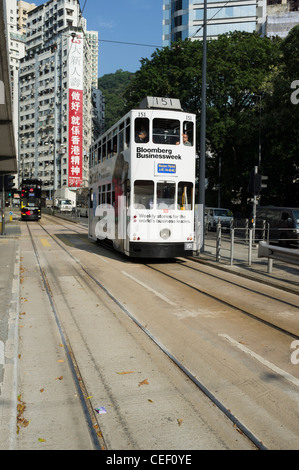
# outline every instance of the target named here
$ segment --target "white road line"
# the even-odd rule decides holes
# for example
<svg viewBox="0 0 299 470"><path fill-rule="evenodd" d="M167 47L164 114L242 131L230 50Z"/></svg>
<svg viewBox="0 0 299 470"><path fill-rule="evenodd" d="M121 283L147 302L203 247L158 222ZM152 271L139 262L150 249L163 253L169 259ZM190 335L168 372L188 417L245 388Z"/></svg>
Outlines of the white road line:
<svg viewBox="0 0 299 470"><path fill-rule="evenodd" d="M166 297L155 290L151 288L142 282L132 276L124 271L122 271L122 274L131 279L149 291L153 293L164 301L173 306L177 306L177 304L173 302Z"/></svg>
<svg viewBox="0 0 299 470"><path fill-rule="evenodd" d="M5 361L4 350L4 345L3 341L0 341L0 365L4 365Z"/></svg>
<svg viewBox="0 0 299 470"><path fill-rule="evenodd" d="M298 379L285 371L281 369L274 364L265 359L248 348L242 344L232 338L228 335L224 334L218 334L218 336L222 337L241 350L255 359L270 369L274 372L280 375L295 386L299 387L299 379Z"/></svg>

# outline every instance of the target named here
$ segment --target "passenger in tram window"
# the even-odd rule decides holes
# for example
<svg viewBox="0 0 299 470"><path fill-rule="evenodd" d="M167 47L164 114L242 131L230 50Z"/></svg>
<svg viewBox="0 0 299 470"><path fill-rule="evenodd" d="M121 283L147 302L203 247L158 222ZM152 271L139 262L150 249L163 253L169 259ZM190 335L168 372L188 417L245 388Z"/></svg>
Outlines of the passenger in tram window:
<svg viewBox="0 0 299 470"><path fill-rule="evenodd" d="M183 139L183 144L187 146L191 146L192 145L189 141L188 139L188 135L187 133L183 133L182 135ZM179 145L180 143L179 139L176 143L176 145Z"/></svg>
<svg viewBox="0 0 299 470"><path fill-rule="evenodd" d="M187 146L191 146L191 144L188 139L188 135L187 133L183 133L183 144Z"/></svg>
<svg viewBox="0 0 299 470"><path fill-rule="evenodd" d="M135 142L138 143L147 143L148 141L148 136L147 131L143 128L141 128L137 133L136 137L135 138Z"/></svg>

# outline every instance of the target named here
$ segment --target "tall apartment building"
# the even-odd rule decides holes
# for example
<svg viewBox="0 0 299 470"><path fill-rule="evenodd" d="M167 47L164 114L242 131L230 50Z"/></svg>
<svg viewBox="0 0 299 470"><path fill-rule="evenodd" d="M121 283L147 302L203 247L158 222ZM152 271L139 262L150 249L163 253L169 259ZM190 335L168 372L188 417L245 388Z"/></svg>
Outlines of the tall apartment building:
<svg viewBox="0 0 299 470"><path fill-rule="evenodd" d="M17 142L18 136L18 110L19 96L18 81L20 61L25 56L25 43L26 37L24 27L27 20L28 12L33 9L36 5L25 2L21 0L18 2L15 0L7 0L4 2L6 10L5 13L5 18L8 34L8 45L10 69L10 73L12 94L13 115L15 138L15 142Z"/></svg>
<svg viewBox="0 0 299 470"><path fill-rule="evenodd" d="M97 89L98 87L98 59L99 49L98 36L98 32L96 31L87 31L85 35L88 41L90 47L91 53L91 63L92 83L92 87Z"/></svg>
<svg viewBox="0 0 299 470"><path fill-rule="evenodd" d="M212 39L218 37L218 35L234 31L257 32L263 35L279 35L284 37L289 29L296 24L298 24L298 0L229 0L207 0L207 37ZM190 38L193 40L202 39L203 34L204 0L163 0L163 46L166 47L177 40ZM281 12L274 14L275 8L271 9L274 4ZM270 19L270 15L275 15L271 18Z"/></svg>
<svg viewBox="0 0 299 470"><path fill-rule="evenodd" d="M57 189L65 187L72 189L87 186L89 167L88 163L89 149L93 139L92 79L96 53L89 43L86 30L86 20L82 17L79 0L51 0L29 11L26 27L26 55L21 61L19 71L19 177L37 177L41 179L44 192L48 197L53 198ZM97 75L97 70L93 73Z"/></svg>

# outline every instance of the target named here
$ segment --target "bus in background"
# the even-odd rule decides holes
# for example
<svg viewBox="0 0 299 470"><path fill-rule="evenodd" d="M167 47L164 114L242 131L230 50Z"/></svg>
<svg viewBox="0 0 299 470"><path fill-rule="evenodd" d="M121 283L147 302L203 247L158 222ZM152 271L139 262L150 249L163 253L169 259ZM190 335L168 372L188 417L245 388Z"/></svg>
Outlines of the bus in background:
<svg viewBox="0 0 299 470"><path fill-rule="evenodd" d="M41 203L42 205L41 196L41 186L42 182L40 179L28 178L23 178L21 184L21 203L20 201L21 219L24 220L39 220L41 217Z"/></svg>
<svg viewBox="0 0 299 470"><path fill-rule="evenodd" d="M89 237L95 241L107 241L117 250L130 257L169 258L179 256L187 256L193 253L194 233L195 163L196 150L195 135L195 115L182 110L180 100L171 98L147 97L142 102L139 107L130 111L95 142L90 149L89 216Z"/></svg>

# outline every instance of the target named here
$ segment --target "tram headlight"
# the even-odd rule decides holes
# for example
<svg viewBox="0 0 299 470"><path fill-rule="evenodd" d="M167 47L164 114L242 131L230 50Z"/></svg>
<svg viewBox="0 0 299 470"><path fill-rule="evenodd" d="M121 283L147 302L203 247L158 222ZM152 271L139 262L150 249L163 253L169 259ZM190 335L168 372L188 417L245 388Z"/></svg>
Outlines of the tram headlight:
<svg viewBox="0 0 299 470"><path fill-rule="evenodd" d="M160 231L160 236L163 240L167 240L171 235L171 231L169 229L165 228Z"/></svg>

